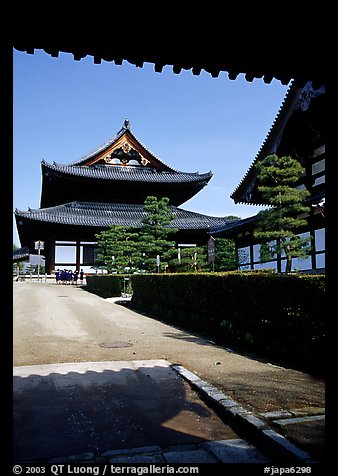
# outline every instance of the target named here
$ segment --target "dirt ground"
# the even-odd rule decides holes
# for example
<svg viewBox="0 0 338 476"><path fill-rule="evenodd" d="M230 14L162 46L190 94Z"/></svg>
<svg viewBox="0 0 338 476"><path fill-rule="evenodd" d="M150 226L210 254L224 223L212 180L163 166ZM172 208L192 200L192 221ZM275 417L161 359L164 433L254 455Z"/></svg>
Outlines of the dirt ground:
<svg viewBox="0 0 338 476"><path fill-rule="evenodd" d="M272 365L231 351L219 346L197 335L171 326L137 313L121 305L115 303L113 299L103 299L79 287L42 283L34 283L18 282L13 284L13 301L14 365L19 366L56 363L164 359L172 363L181 365L217 387L240 403L257 412L308 407L325 407L325 389L323 381L301 372Z"/></svg>

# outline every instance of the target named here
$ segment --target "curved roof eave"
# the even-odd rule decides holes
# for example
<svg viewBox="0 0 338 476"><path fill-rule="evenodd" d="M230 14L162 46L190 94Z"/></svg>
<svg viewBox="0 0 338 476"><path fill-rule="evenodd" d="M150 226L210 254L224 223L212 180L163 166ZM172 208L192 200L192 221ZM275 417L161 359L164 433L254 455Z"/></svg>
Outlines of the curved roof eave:
<svg viewBox="0 0 338 476"><path fill-rule="evenodd" d="M183 172L177 171L165 172L159 172L153 169L139 168L128 168L128 166L84 166L72 164L68 165L55 163L51 164L43 160L42 163L43 168L57 172L64 175L105 180L111 180L136 182L174 183L199 183L205 181L209 181L213 175L211 171L201 174L197 172Z"/></svg>
<svg viewBox="0 0 338 476"><path fill-rule="evenodd" d="M107 227L111 225L122 224L126 226L141 226L143 217L146 215L144 211L144 205L138 204L120 204L102 203L80 202L72 202L61 205L42 209L30 209L26 211L15 210L15 215L17 219L21 218L34 221L52 223L62 225L91 226L94 227ZM214 217L182 209L171 205L170 208L175 217L173 221L169 226L183 230L205 230L215 227L225 226L229 223L233 223L234 219L229 219L225 217Z"/></svg>

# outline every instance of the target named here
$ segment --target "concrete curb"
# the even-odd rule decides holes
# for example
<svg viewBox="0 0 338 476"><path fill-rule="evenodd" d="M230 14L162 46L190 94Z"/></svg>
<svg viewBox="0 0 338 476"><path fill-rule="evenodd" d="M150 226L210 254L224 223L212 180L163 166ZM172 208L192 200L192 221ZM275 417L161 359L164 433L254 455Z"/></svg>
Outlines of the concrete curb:
<svg viewBox="0 0 338 476"><path fill-rule="evenodd" d="M317 463L309 454L299 448L282 435L269 426L269 421L260 418L240 405L235 401L214 386L200 379L198 376L179 365L172 365L172 369L185 379L200 395L203 400L207 403L222 417L226 418L235 431L243 434L247 439L275 457L294 462L299 462L307 464L313 463Z"/></svg>

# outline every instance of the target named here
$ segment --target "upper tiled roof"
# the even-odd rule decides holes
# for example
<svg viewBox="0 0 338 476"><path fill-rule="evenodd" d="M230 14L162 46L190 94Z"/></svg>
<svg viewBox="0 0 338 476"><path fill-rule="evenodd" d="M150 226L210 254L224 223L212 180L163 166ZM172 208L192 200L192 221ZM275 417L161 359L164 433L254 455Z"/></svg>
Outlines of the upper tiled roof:
<svg viewBox="0 0 338 476"><path fill-rule="evenodd" d="M103 228L112 225L132 226L141 227L143 218L147 215L144 211L144 206L140 204L122 204L77 202L73 202L49 208L35 209L31 209L27 211L14 210L17 218L22 217L30 220L46 222L58 224L97 227ZM212 227L225 227L237 220L229 219L222 217L215 217L201 214L170 206L171 211L175 214L175 218L169 226L181 230L203 230Z"/></svg>
<svg viewBox="0 0 338 476"><path fill-rule="evenodd" d="M94 151L75 162L69 164L55 163L51 164L42 159L42 178L41 207L46 208L74 201L82 202L115 203L144 203L146 196L168 197L172 205L179 206L200 191L209 181L213 175L211 171L205 173L177 171L163 162L145 147L134 135L130 129L130 121L126 119L120 131L112 138Z"/></svg>
<svg viewBox="0 0 338 476"><path fill-rule="evenodd" d="M58 164L56 163L50 164L43 160L42 165L46 168L64 174L81 177L118 181L139 182L164 183L177 183L198 182L209 181L213 175L211 171L203 174L173 171L168 172L164 171L159 171L148 167L136 166L123 166L116 165L112 166L98 165L86 166L74 164Z"/></svg>

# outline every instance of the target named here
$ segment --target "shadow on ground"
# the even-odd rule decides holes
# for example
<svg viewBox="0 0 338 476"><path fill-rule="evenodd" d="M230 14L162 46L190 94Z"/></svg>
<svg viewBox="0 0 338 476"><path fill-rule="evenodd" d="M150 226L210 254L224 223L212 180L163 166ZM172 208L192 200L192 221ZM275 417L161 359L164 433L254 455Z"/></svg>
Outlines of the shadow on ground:
<svg viewBox="0 0 338 476"><path fill-rule="evenodd" d="M229 428L204 404L184 381L167 365L146 363L136 365L135 362L125 362L91 363L88 370L84 369L84 364L66 364L24 367L16 367L14 380L14 461L48 460L54 457L82 453L90 451L99 454L108 450L157 445L185 444L232 438L236 438L236 434ZM104 365L112 367L105 370Z"/></svg>

